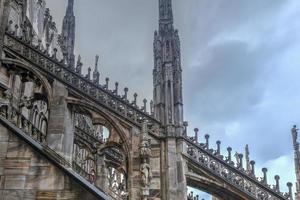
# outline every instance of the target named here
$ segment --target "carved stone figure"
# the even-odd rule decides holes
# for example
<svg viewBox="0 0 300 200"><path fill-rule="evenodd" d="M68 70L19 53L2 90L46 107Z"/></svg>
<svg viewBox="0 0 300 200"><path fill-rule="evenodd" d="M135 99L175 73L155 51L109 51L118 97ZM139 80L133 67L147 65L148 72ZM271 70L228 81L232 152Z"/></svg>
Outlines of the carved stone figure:
<svg viewBox="0 0 300 200"><path fill-rule="evenodd" d="M20 100L20 105L18 106L22 107L26 107L27 109L31 109L33 106L34 99L33 95L32 97L23 96Z"/></svg>
<svg viewBox="0 0 300 200"><path fill-rule="evenodd" d="M246 168L247 172L250 172L251 170L250 161L250 157L249 157L250 155L248 143L245 148L245 154L246 164Z"/></svg>
<svg viewBox="0 0 300 200"><path fill-rule="evenodd" d="M143 139L141 143L140 149L140 153L141 157L147 157L151 156L151 153L150 140Z"/></svg>
<svg viewBox="0 0 300 200"><path fill-rule="evenodd" d="M143 163L142 163L140 168L142 183L143 187L149 187L150 185L150 184L152 177L151 169L150 165L146 162L146 159L143 159Z"/></svg>
<svg viewBox="0 0 300 200"><path fill-rule="evenodd" d="M2 116L6 116L8 111L8 107L12 99L12 93L8 90L7 90L3 93L3 97L1 98L0 99L0 113Z"/></svg>
<svg viewBox="0 0 300 200"><path fill-rule="evenodd" d="M241 162L239 157L239 153L237 151L234 156L235 156L236 160L237 167L238 166L240 166Z"/></svg>
<svg viewBox="0 0 300 200"><path fill-rule="evenodd" d="M297 142L298 134L298 130L299 130L296 125L294 125L291 131L293 140L293 143L296 144Z"/></svg>

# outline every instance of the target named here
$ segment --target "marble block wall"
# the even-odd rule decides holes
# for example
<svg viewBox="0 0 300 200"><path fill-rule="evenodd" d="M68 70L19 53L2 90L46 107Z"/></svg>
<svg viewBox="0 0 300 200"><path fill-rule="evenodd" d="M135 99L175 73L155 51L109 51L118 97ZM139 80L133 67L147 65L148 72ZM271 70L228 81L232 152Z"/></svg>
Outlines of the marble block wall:
<svg viewBox="0 0 300 200"><path fill-rule="evenodd" d="M51 163L44 157L38 153L28 144L23 141L0 123L0 200L86 200L94 200L95 198L80 186L53 164Z"/></svg>

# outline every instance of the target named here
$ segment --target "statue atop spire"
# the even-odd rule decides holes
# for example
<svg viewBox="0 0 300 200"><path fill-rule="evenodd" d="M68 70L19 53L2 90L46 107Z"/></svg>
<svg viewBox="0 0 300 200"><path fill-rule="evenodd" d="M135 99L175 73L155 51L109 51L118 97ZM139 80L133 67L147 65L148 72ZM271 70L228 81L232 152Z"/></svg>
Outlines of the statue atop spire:
<svg viewBox="0 0 300 200"><path fill-rule="evenodd" d="M66 13L63 20L62 31L60 39L60 44L63 52L66 56L67 63L70 68L74 68L75 62L74 48L75 44L75 23L74 6L74 0L68 0L68 4L67 6Z"/></svg>
<svg viewBox="0 0 300 200"><path fill-rule="evenodd" d="M173 21L173 19L172 4L171 0L159 0L159 16L160 22L167 22L172 23Z"/></svg>
<svg viewBox="0 0 300 200"><path fill-rule="evenodd" d="M68 14L73 13L74 1L75 0L68 0L67 13L70 13Z"/></svg>
<svg viewBox="0 0 300 200"><path fill-rule="evenodd" d="M93 79L94 83L99 84L100 73L99 73L98 69L99 55L96 55L95 60L95 67L93 73Z"/></svg>

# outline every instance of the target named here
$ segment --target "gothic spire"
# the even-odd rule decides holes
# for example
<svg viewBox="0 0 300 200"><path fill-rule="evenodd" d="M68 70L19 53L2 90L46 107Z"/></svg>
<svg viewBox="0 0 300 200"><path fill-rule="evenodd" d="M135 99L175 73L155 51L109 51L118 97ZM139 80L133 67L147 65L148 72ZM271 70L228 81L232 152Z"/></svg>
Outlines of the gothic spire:
<svg viewBox="0 0 300 200"><path fill-rule="evenodd" d="M178 31L173 28L172 0L159 0L159 31L155 31L154 38L154 68L153 72L154 94L153 101L154 99L154 116L166 126L173 126L177 128L176 134L182 134L183 130L183 113L182 90L182 73L181 66L180 43Z"/></svg>
<svg viewBox="0 0 300 200"><path fill-rule="evenodd" d="M160 23L173 23L173 18L172 5L172 1L170 0L159 0L159 17Z"/></svg>
<svg viewBox="0 0 300 200"><path fill-rule="evenodd" d="M67 12L66 10L67 14L74 15L73 13L74 1L75 0L68 0Z"/></svg>
<svg viewBox="0 0 300 200"><path fill-rule="evenodd" d="M74 48L75 40L75 23L74 6L74 0L68 0L68 3L65 16L64 16L62 28L61 39L61 46L64 54L66 54L67 58L67 62L69 66L73 68L75 64Z"/></svg>

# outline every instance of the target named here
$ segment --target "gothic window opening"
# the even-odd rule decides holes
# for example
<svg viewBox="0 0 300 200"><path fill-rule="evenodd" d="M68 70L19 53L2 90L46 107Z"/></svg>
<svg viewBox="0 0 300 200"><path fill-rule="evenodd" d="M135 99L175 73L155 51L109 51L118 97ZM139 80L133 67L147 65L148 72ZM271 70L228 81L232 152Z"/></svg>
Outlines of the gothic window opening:
<svg viewBox="0 0 300 200"><path fill-rule="evenodd" d="M110 133L109 129L105 126L101 124L94 123L91 117L88 115L83 114L79 113L75 113L75 133L78 135L87 134L90 138L91 142L90 140L91 144L93 139L95 143L103 144L107 142L109 137L110 137Z"/></svg>
<svg viewBox="0 0 300 200"><path fill-rule="evenodd" d="M117 168L111 166L107 168L108 173L107 174L108 184L111 196L117 199L127 199L128 192L127 194L126 176L125 172Z"/></svg>
<svg viewBox="0 0 300 200"><path fill-rule="evenodd" d="M73 168L81 175L96 185L100 182L105 185L99 186L102 188L106 188L108 194L114 198L122 200L127 198L128 194L127 189L127 163L125 154L122 148L120 148L122 143L119 135L109 124L105 119L100 117L100 115L87 111L81 108L76 107L74 114L74 126L75 134L73 150ZM101 172L105 174L104 176L101 174L97 174L97 172Z"/></svg>
<svg viewBox="0 0 300 200"><path fill-rule="evenodd" d="M73 167L80 175L84 177L92 183L94 183L96 176L96 156L94 150L89 148L89 146L82 141L78 140L74 140L73 151Z"/></svg>
<svg viewBox="0 0 300 200"><path fill-rule="evenodd" d="M128 180L127 169L126 160L125 156L123 152L120 148L112 146L108 146L108 147L102 150L101 153L104 157L105 163L104 167L106 168L107 175L106 180L107 178L108 189L107 193L108 192L113 198L121 200L127 199L128 195L127 186L127 178Z"/></svg>
<svg viewBox="0 0 300 200"><path fill-rule="evenodd" d="M41 80L32 72L24 68L19 66L15 66L7 65L6 68L9 76L8 87L9 89L3 90L2 93L7 95L2 96L2 101L7 101L7 107L9 107L3 115L7 117L13 118L15 125L24 130L26 133L39 142L45 142L46 139L49 117L48 93L45 86L43 85Z"/></svg>

